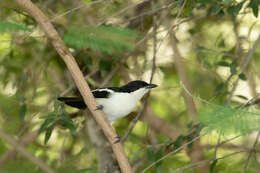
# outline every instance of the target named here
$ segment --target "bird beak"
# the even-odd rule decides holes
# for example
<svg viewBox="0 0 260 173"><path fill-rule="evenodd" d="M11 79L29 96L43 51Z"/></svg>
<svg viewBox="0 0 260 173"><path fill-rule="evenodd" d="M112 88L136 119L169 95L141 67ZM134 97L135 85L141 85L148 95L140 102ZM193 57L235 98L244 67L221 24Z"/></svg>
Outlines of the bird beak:
<svg viewBox="0 0 260 173"><path fill-rule="evenodd" d="M153 84L149 84L146 88L150 89L153 88L157 87L159 85Z"/></svg>

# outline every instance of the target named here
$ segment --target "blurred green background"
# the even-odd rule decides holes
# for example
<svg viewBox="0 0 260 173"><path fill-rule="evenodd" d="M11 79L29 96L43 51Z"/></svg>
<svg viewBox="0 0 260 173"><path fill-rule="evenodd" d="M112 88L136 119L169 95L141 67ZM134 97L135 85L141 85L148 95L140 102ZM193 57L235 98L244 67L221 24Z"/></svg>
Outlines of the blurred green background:
<svg viewBox="0 0 260 173"><path fill-rule="evenodd" d="M139 79L160 85L150 93L144 112L142 103L128 116L116 122L113 126L121 137L130 129L132 119L142 110L142 116L123 145L128 158L135 172L159 173L178 172L227 173L240 172L257 173L260 169L259 153L260 149L258 142L260 126L259 101L260 57L260 35L259 0L164 0L160 1L140 0L123 1L123 0L100 1L86 0L32 0L36 5L47 15L75 58L87 81L92 89L108 86L120 86L130 81ZM76 96L80 95L66 66L33 17L12 1L1 1L0 26L0 129L15 139L34 156L39 158L56 172L69 173L101 172L95 145L91 142L86 125L85 112L65 106L56 100L57 96ZM14 150L13 146L0 136L0 173L36 173L44 171ZM154 163L153 167L147 168Z"/></svg>

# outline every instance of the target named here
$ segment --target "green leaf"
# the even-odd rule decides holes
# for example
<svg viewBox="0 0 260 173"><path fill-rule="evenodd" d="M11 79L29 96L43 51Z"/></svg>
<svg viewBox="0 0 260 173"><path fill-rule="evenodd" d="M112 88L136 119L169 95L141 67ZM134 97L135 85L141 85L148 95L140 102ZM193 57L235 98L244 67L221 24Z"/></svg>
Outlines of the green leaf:
<svg viewBox="0 0 260 173"><path fill-rule="evenodd" d="M26 114L27 108L26 104L24 103L21 107L19 113L19 118L22 120L24 120Z"/></svg>
<svg viewBox="0 0 260 173"><path fill-rule="evenodd" d="M231 63L233 64L230 64L230 73L233 75L235 75L237 72L236 68L236 64L235 63Z"/></svg>
<svg viewBox="0 0 260 173"><path fill-rule="evenodd" d="M125 51L130 51L134 50L135 46L135 42L136 42L139 36L135 31L123 28L107 26L86 26L88 27L81 28L71 27L67 29L67 31L64 36L63 39L65 43L72 47L81 49L82 48L90 48L95 51L98 51L110 54L117 52L118 53L122 53Z"/></svg>
<svg viewBox="0 0 260 173"><path fill-rule="evenodd" d="M239 74L239 79L246 81L247 79L245 74L244 73L240 73L242 74Z"/></svg>
<svg viewBox="0 0 260 173"><path fill-rule="evenodd" d="M119 86L120 84L120 77L118 73L116 73L113 78L113 86Z"/></svg>
<svg viewBox="0 0 260 173"><path fill-rule="evenodd" d="M25 31L33 31L27 27L27 26L14 23L6 21L0 21L0 33L3 32L18 31L20 30Z"/></svg>
<svg viewBox="0 0 260 173"><path fill-rule="evenodd" d="M92 58L89 56L85 56L83 60L84 60L85 65L89 68L91 68L93 64Z"/></svg>
<svg viewBox="0 0 260 173"><path fill-rule="evenodd" d="M45 116L41 116L40 119L53 119L57 118L57 114L53 113L51 113Z"/></svg>
<svg viewBox="0 0 260 173"><path fill-rule="evenodd" d="M209 130L215 130L223 135L226 134L232 133L245 134L251 133L251 132L256 130L260 130L260 119L259 112L248 111L246 108L242 108L236 109L226 106L216 105L209 105L209 106L199 113L199 121Z"/></svg>
<svg viewBox="0 0 260 173"><path fill-rule="evenodd" d="M180 147L184 139L184 137L185 136L182 135L178 136L178 137L173 144L174 145L174 149L176 149Z"/></svg>
<svg viewBox="0 0 260 173"><path fill-rule="evenodd" d="M147 149L147 159L152 162L154 162L156 159L155 153L152 147L151 147Z"/></svg>
<svg viewBox="0 0 260 173"><path fill-rule="evenodd" d="M218 94L224 89L225 83L221 83L218 85L217 86L214 92L214 95L217 95Z"/></svg>
<svg viewBox="0 0 260 173"><path fill-rule="evenodd" d="M215 173L217 171L214 171L217 163L218 161L219 160L215 160L211 163L210 168L210 173Z"/></svg>
<svg viewBox="0 0 260 173"><path fill-rule="evenodd" d="M222 8L222 7L217 4L213 4L215 5L212 5L209 9L207 13L207 16L210 16L211 14L216 15L219 13L220 13L220 12Z"/></svg>
<svg viewBox="0 0 260 173"><path fill-rule="evenodd" d="M218 66L222 66L229 67L230 65L231 64L225 61L220 61L215 64Z"/></svg>
<svg viewBox="0 0 260 173"><path fill-rule="evenodd" d="M57 113L59 112L59 107L60 109L61 103L56 99L54 99L54 112Z"/></svg>
<svg viewBox="0 0 260 173"><path fill-rule="evenodd" d="M258 0L251 0L248 6L251 7L252 10L255 17L258 17L258 13L259 9L258 11L259 4Z"/></svg>
<svg viewBox="0 0 260 173"><path fill-rule="evenodd" d="M54 128L54 124L51 125L51 126L47 128L45 135L44 143L47 144L47 143L51 136L52 132Z"/></svg>
<svg viewBox="0 0 260 173"><path fill-rule="evenodd" d="M65 113L62 113L61 118L62 123L65 127L69 129L72 134L75 135L77 134L76 127L73 123L73 122L69 116Z"/></svg>
<svg viewBox="0 0 260 173"><path fill-rule="evenodd" d="M195 141L192 141L194 138L193 134L191 134L187 136L187 141L189 144L187 146L188 149L192 149L193 143Z"/></svg>
<svg viewBox="0 0 260 173"><path fill-rule="evenodd" d="M42 133L45 129L46 131L46 129L50 124L54 122L54 119L48 119L50 118L46 119L42 125L41 126L38 132L38 134ZM54 114L51 114L48 116L52 115Z"/></svg>
<svg viewBox="0 0 260 173"><path fill-rule="evenodd" d="M238 5L230 6L227 10L227 11L230 15L235 16L237 16L243 5L245 1L243 1L237 4Z"/></svg>

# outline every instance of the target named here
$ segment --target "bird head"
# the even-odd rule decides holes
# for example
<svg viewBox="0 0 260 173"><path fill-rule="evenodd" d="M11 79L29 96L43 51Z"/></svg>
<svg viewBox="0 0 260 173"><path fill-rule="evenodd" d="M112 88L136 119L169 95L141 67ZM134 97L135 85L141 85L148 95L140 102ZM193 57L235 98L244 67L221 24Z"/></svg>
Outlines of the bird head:
<svg viewBox="0 0 260 173"><path fill-rule="evenodd" d="M140 99L151 89L157 87L157 85L155 84L148 84L147 82L139 80L134 80L136 81L132 81L125 85L120 88L125 92L132 93L135 98L139 100Z"/></svg>

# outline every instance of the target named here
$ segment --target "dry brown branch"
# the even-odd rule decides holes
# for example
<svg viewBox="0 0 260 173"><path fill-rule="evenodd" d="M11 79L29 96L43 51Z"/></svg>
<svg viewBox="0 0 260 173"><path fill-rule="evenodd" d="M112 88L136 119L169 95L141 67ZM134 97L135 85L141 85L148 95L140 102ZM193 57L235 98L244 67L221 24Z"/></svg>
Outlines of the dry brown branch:
<svg viewBox="0 0 260 173"><path fill-rule="evenodd" d="M74 58L67 47L64 44L62 40L50 21L42 12L42 11L29 0L15 0L16 3L21 7L25 9L28 13L32 15L39 24L42 29L46 35L48 39L50 39L52 44L63 60L67 66L76 84L76 85L80 92L86 104L97 122L100 126L104 132L109 141L112 146L114 152L121 169L125 173L129 173L133 172L124 152L122 145L119 143L114 144L117 135L114 130L109 123L102 111L96 109L98 105L97 104L87 83Z"/></svg>
<svg viewBox="0 0 260 173"><path fill-rule="evenodd" d="M17 151L23 155L25 157L31 161L36 165L40 167L41 169L47 173L55 173L55 171L47 165L41 160L38 158L34 156L25 149L23 145L19 143L5 132L3 129L0 129L0 137L12 145L15 149Z"/></svg>

